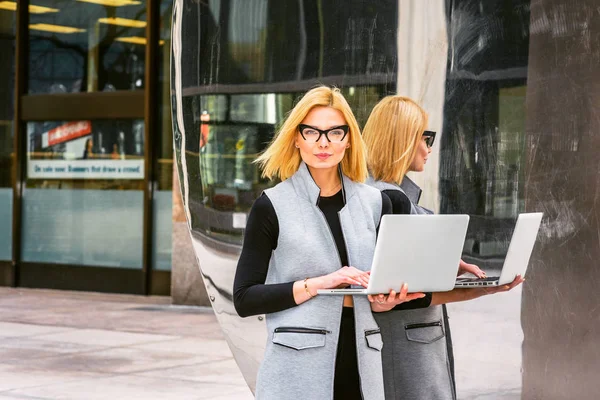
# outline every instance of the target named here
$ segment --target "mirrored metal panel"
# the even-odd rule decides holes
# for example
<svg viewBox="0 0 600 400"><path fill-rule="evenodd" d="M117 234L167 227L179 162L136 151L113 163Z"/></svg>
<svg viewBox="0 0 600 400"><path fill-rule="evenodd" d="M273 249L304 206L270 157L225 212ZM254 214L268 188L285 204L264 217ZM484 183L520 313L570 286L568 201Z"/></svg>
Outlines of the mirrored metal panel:
<svg viewBox="0 0 600 400"><path fill-rule="evenodd" d="M262 317L238 318L232 303L232 285L248 210L263 190L277 183L263 180L254 161L300 96L318 83L339 86L363 126L374 105L387 94L407 95L422 105L429 114L429 128L438 134L425 172L409 175L424 190L419 204L440 213L464 213L472 216L462 257L496 273L503 263L519 212L540 210L546 214L530 268L534 278L525 285L523 295L532 297L521 312L521 289L476 303L449 306L456 352L458 398L503 393L509 398L517 398L523 393L536 393L545 377L543 372L522 384L521 370L538 371L539 358L522 359L523 327L530 336L545 320L534 297L544 290L536 273L548 260L542 251L560 238L557 216L569 227L571 241L583 223L573 216L573 197L563 196L560 204L541 201L537 196L547 195L551 188L541 189L545 181L557 186L557 177L564 173L556 153L539 156L538 147L552 152L581 152L588 127L575 123L577 111L544 137L548 124L543 118L556 116L543 109L548 96L562 96L560 84L548 91L542 79L556 78L542 67L548 62L597 63L597 56L585 53L600 30L589 22L586 5L568 5L579 11L567 12L567 1L479 1L469 0L325 1L213 0L208 1L176 0L173 8L171 99L177 170L197 259L214 309L236 359L250 387L254 386L266 336ZM582 33L580 58L568 57L566 47L552 48L558 37L573 38ZM472 356L468 347L474 343L490 351L486 360ZM597 154L576 165L597 171ZM578 69L557 68L569 76ZM488 374L496 376L491 382L481 382ZM566 135L571 130L584 131L579 135ZM581 105L582 110L589 109L591 102ZM560 107L554 106L553 113L560 114Z"/></svg>

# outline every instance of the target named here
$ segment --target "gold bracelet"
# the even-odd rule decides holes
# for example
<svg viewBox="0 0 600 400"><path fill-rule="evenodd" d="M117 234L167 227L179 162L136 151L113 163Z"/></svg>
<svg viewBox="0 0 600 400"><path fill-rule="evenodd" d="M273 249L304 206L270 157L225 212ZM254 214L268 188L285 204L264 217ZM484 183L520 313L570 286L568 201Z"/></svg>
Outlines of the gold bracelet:
<svg viewBox="0 0 600 400"><path fill-rule="evenodd" d="M307 280L310 278L305 278L304 281L304 286L305 290L309 297L309 299L314 297L315 296L311 294L309 290L307 284Z"/></svg>

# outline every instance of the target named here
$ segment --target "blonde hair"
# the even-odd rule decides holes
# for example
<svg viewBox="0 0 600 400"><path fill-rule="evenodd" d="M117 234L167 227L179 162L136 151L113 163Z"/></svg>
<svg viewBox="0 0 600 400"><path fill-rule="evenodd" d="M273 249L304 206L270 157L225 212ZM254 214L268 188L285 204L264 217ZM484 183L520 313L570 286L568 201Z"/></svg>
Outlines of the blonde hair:
<svg viewBox="0 0 600 400"><path fill-rule="evenodd" d="M374 107L363 130L363 137L369 154L368 167L373 179L388 182L392 182L400 184L408 171L418 149L418 145L428 124L428 115L417 103L408 97L398 96L388 96L383 99Z"/></svg>
<svg viewBox="0 0 600 400"><path fill-rule="evenodd" d="M290 112L268 148L259 156L255 162L259 163L262 168L262 176L269 179L278 178L284 180L290 177L298 170L301 160L300 152L295 147L295 139L298 132L298 126L312 109L319 106L330 107L342 113L349 128L348 134L350 147L346 150L341 163L342 173L354 181L363 182L368 174L366 160L366 151L357 122L350 107L338 88L332 88L325 86L320 86L312 89L303 96Z"/></svg>

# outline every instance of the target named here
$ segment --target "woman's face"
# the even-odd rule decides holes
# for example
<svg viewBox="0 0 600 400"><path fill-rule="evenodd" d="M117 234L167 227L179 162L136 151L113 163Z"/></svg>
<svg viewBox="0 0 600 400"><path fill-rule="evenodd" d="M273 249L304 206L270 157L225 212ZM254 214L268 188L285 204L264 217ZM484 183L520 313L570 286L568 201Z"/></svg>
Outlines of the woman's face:
<svg viewBox="0 0 600 400"><path fill-rule="evenodd" d="M304 136L298 131L295 142L295 146L299 149L302 160L311 168L320 169L335 168L342 160L346 150L349 146L349 134L345 118L341 112L331 107L319 106L313 108L302 121ZM325 131L337 127L342 127L327 133L328 139L325 134L319 134L318 130ZM344 129L348 134L344 134Z"/></svg>
<svg viewBox="0 0 600 400"><path fill-rule="evenodd" d="M425 165L427 161L428 157L431 152L431 148L427 146L426 139L424 135L421 140L418 142L417 151L409 168L410 171L419 172L424 171Z"/></svg>

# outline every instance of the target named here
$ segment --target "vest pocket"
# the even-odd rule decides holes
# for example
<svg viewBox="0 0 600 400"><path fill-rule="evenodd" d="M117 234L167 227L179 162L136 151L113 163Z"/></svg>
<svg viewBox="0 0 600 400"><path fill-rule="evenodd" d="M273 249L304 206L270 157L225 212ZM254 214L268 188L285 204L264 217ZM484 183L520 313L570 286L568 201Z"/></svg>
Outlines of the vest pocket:
<svg viewBox="0 0 600 400"><path fill-rule="evenodd" d="M440 339L445 336L443 329L441 321L434 321L436 322L423 323L405 324L405 331L407 340L415 342L427 344L432 343Z"/></svg>
<svg viewBox="0 0 600 400"><path fill-rule="evenodd" d="M323 347L325 346L326 334L331 333L330 331L318 328L292 327L279 327L274 330L272 342L276 344L296 350L300 350L312 348Z"/></svg>
<svg viewBox="0 0 600 400"><path fill-rule="evenodd" d="M378 351L382 351L381 350L383 346L382 336L381 335L379 327L378 329L366 330L365 331L365 337L366 343L368 347Z"/></svg>

